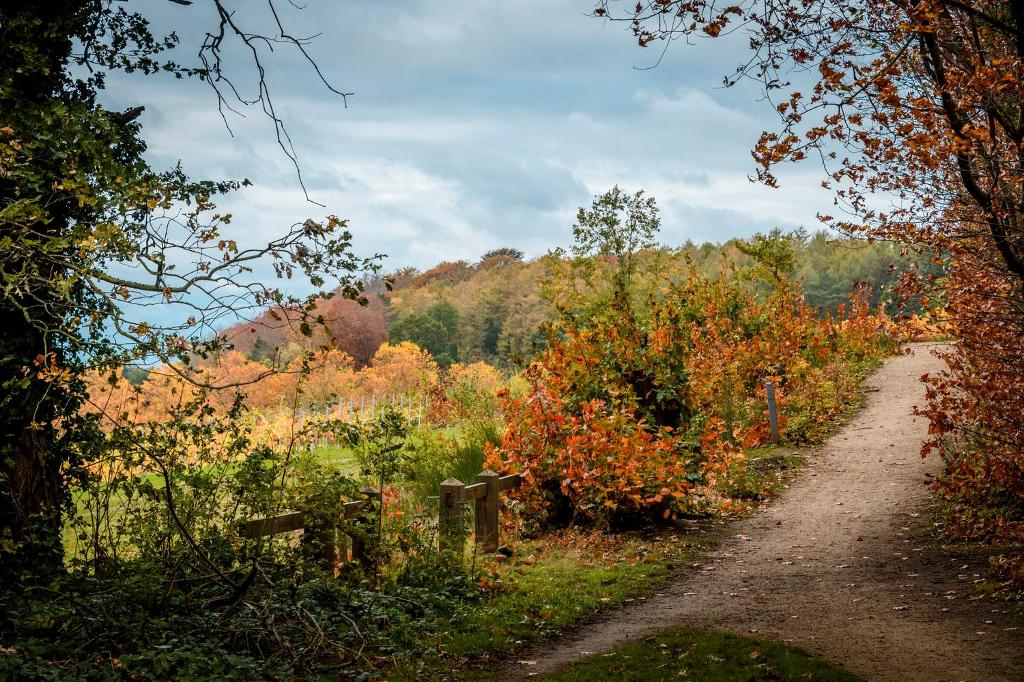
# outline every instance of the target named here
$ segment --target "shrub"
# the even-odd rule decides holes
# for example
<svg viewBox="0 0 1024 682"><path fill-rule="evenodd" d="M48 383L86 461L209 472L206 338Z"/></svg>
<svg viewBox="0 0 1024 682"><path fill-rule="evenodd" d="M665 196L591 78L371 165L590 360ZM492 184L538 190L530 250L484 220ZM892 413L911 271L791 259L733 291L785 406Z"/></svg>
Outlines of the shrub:
<svg viewBox="0 0 1024 682"><path fill-rule="evenodd" d="M653 430L637 420L634 413L595 399L582 404L578 413L571 413L563 399L534 377L534 392L523 398L506 397L503 407L509 425L499 447L489 448L489 462L497 468L518 470L527 477L520 496L526 498L525 509L539 525L577 520L624 526L639 517L672 518L704 510L715 499L714 482L731 453L716 433L719 424L709 424L704 451L686 450L668 426Z"/></svg>
<svg viewBox="0 0 1024 682"><path fill-rule="evenodd" d="M763 383L768 378L775 384L782 425L789 440L802 441L820 439L827 425L855 398L856 368L890 349L882 318L867 311L865 292L856 292L839 319L819 320L790 284L779 280L770 294L758 299L740 277L704 278L693 273L652 295L642 315L626 296L614 297L610 306L583 319L567 319L550 330L548 348L525 373L532 387L523 397L505 396L502 407L507 427L500 445L489 450L489 461L495 468L525 472L529 484L518 493L534 504L533 521L542 524L572 520L620 524L712 511L725 503L716 486L731 464L742 458L740 448L765 444L769 435Z"/></svg>

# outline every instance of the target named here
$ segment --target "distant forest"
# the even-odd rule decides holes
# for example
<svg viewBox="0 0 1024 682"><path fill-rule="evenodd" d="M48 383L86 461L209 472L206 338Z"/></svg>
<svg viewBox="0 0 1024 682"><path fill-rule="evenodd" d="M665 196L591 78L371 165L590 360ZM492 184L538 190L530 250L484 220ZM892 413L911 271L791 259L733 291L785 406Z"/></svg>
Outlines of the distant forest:
<svg viewBox="0 0 1024 682"><path fill-rule="evenodd" d="M368 363L382 342L412 341L429 352L440 365L481 360L502 367L522 366L544 343L543 324L555 319L559 293L549 290L553 272L567 263L569 256L558 251L529 261L515 248L500 248L484 254L478 262L443 262L423 272L410 267L366 281L366 305L338 297L322 300L317 309L324 326L310 337L302 336L288 311L267 312L253 322L230 327L227 333L236 350L255 360L287 360L305 347L328 343L351 355L359 367ZM801 286L806 302L822 315L836 312L857 286L866 286L873 306L884 304L889 315L900 316L922 311L922 299L897 295L895 289L901 277L910 270L925 276L941 274L941 268L933 258L903 253L893 243L839 238L823 232L812 234L800 231L784 234L777 231L770 236L785 238L791 252L781 261L786 272L767 273L786 277ZM641 295L654 296L666 282L685 275L691 267L701 275L747 277L753 289L767 291L770 287L752 252L759 239L747 240L732 239L721 244L689 242L678 248L664 247L642 254L639 280Z"/></svg>

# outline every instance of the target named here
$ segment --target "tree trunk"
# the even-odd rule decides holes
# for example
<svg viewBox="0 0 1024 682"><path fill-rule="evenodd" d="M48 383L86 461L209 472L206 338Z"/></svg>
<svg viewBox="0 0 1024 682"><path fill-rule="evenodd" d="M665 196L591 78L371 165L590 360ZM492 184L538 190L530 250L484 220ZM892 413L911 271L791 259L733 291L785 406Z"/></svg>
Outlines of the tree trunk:
<svg viewBox="0 0 1024 682"><path fill-rule="evenodd" d="M0 450L0 583L10 580L25 582L32 576L43 580L62 566L61 516L64 491L61 459L54 449L54 401L48 385L30 377L27 386L23 386L26 370L31 371L31 358L40 355L44 346L42 334L30 327L18 311L9 310L0 312L7 321L4 339L0 344L3 362L0 372L0 387L4 391L0 403L0 436L4 437Z"/></svg>
<svg viewBox="0 0 1024 682"><path fill-rule="evenodd" d="M68 495L65 480L72 468L72 450L58 445L59 435L72 429L79 405L74 383L48 381L39 373L48 363L63 367L62 341L73 324L68 317L79 312L57 288L60 274L49 255L60 249L70 227L76 199L62 187L61 157L67 154L46 125L63 106L87 104L65 73L75 36L83 35L83 26L103 6L95 0L36 3L7 3L0 10L0 129L7 129L2 140L18 153L0 173L0 238L17 247L0 254L0 425L0 587L41 580L62 568L61 514ZM30 202L40 208L38 217L10 208L15 201Z"/></svg>

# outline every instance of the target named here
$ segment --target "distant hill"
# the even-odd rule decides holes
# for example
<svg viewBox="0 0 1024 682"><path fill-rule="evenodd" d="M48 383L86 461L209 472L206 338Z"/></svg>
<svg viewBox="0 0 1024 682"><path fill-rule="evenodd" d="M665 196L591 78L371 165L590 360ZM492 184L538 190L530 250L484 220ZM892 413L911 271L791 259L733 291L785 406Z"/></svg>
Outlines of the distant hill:
<svg viewBox="0 0 1024 682"><path fill-rule="evenodd" d="M316 311L324 316L329 333L318 331L311 339L299 335L294 315L278 309L273 316L266 312L252 323L236 325L225 332L237 350L257 360L272 357L276 351L287 357L302 348L328 343L352 356L360 367L368 363L381 342L410 340L429 351L441 365L482 360L504 367L523 364L543 342L542 324L556 318L556 310L544 293L551 272L566 262L557 254L526 261L518 250L504 247L485 254L479 262L443 262L423 272L408 268L391 273L392 290L387 289L383 278L367 279L368 305L336 297L321 302ZM890 314L906 314L920 310L920 300L899 300L892 291L902 275L909 270L938 275L940 269L925 257L902 255L895 245L796 232L786 236L794 257L792 270L785 274L802 286L807 303L824 314L844 303L857 285L868 285L873 305L885 304ZM748 243L735 239L722 243L685 244L677 248L664 248L644 254L642 261L650 265L647 285L652 291L659 286L659 279L681 277L691 265L701 275L718 276L727 269L744 272L755 267L755 260L743 250ZM767 289L767 285L752 278L751 287Z"/></svg>

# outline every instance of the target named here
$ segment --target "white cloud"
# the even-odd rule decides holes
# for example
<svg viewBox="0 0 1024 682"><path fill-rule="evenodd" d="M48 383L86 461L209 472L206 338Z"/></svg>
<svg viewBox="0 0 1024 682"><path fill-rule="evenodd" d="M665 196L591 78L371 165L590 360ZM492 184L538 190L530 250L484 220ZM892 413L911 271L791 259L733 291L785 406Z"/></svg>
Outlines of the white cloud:
<svg viewBox="0 0 1024 682"><path fill-rule="evenodd" d="M655 70L635 70L653 63L656 53L640 51L624 26L586 18L591 2L443 3L411 0L397 3L311 3L303 13L286 9L296 34L322 33L310 48L326 74L343 89L356 91L346 110L295 55L275 54L271 84L279 111L291 129L310 196L326 208L306 202L288 159L275 144L273 128L259 111L248 109L244 120L229 116L237 137L228 136L210 94L199 84L112 78L111 100L119 106L147 104L143 121L153 160L166 165L181 158L193 176L251 178L256 186L221 201L247 239L265 239L305 217L332 213L349 219L361 253L388 252L390 266L429 267L440 260L475 259L490 247L512 245L534 256L569 241L574 209L614 184L633 190L644 188L662 205L664 243L742 235L773 226L815 225L814 212L830 208L830 197L819 188L817 170L810 166L782 172L782 190L770 190L747 181L754 167L748 150L774 116L749 88L720 89L720 77L745 57L742 37L674 46ZM167 10L167 22L185 15Z"/></svg>

